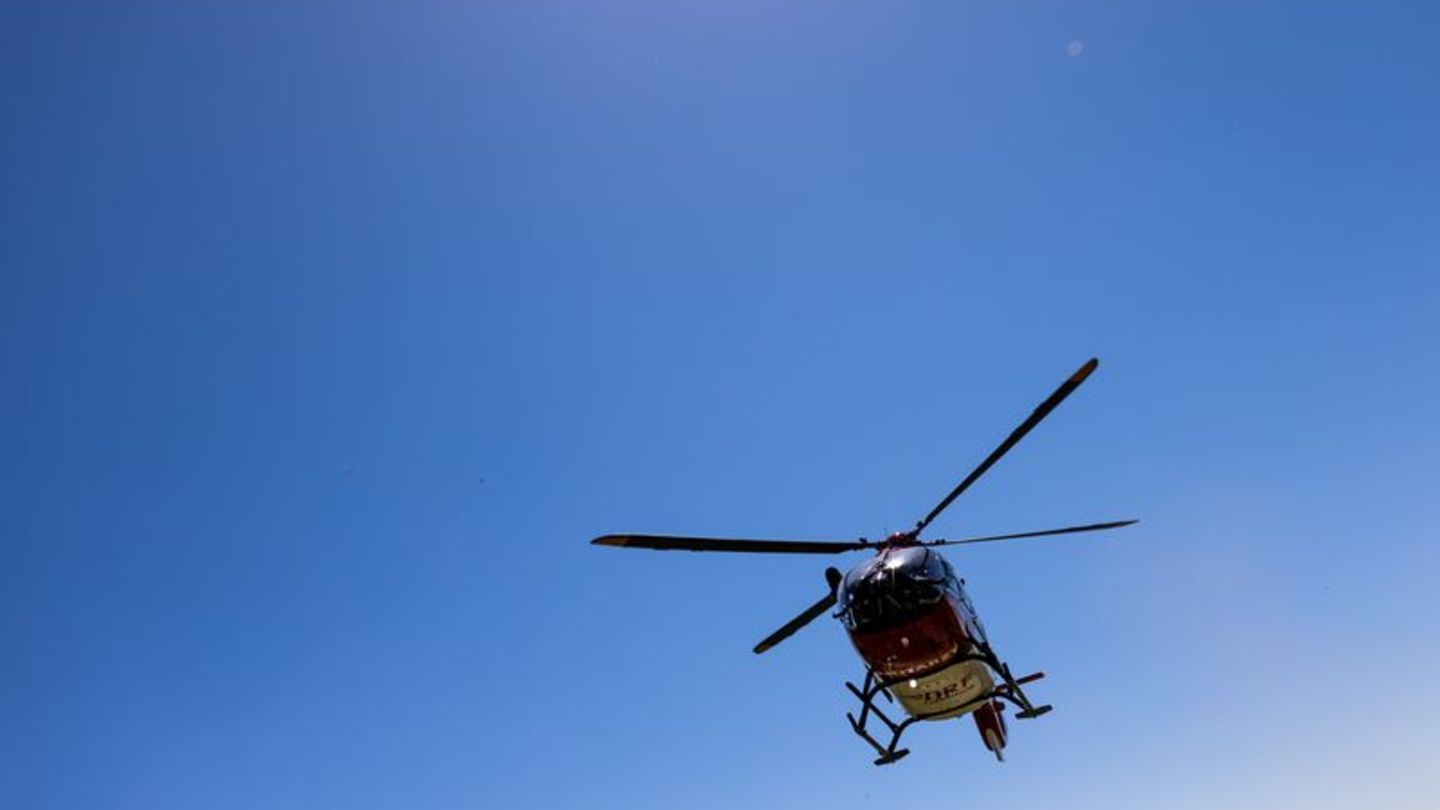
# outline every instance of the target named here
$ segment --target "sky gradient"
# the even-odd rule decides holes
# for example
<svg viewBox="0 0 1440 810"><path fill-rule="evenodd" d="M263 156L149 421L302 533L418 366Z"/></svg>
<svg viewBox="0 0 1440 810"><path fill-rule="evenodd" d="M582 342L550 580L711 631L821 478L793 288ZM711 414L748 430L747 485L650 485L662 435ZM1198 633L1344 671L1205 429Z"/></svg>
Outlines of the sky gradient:
<svg viewBox="0 0 1440 810"><path fill-rule="evenodd" d="M0 806L30 810L589 807L1432 808L1440 791L1437 615L1440 355L1440 11L1421 3L502 2L7 3L0 7L0 373ZM1134 517L1143 523L1114 533L980 546L950 553L1004 658L1050 675L1030 692L1057 711L1013 727L1008 763L994 764L967 720L912 729L907 761L881 770L846 725L843 681L863 674L837 623L822 620L758 659L749 647L823 593L825 559L663 554L589 547L591 536L617 531L847 538L907 528L1066 376L1094 354L1098 372L933 526L932 536L1018 531Z"/></svg>

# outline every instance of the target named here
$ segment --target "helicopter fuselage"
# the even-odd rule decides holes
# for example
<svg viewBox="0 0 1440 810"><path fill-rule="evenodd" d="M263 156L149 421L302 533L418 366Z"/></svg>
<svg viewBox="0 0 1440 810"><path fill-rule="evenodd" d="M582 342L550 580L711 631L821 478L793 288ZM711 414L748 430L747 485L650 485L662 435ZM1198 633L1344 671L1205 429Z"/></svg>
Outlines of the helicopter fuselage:
<svg viewBox="0 0 1440 810"><path fill-rule="evenodd" d="M838 591L839 617L858 653L878 679L890 684L890 690L910 716L937 721L977 711L976 722L983 737L989 730L1003 747L1005 731L996 707L982 698L994 689L996 676L987 664L973 656L987 641L983 626L953 567L934 549L913 545L887 545L876 555L848 571Z"/></svg>

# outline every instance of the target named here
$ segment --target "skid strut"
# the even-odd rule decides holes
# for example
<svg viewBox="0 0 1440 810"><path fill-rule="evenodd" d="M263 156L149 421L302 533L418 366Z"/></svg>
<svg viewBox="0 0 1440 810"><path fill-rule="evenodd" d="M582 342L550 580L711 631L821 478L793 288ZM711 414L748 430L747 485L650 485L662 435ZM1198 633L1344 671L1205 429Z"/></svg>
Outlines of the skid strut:
<svg viewBox="0 0 1440 810"><path fill-rule="evenodd" d="M990 691L960 706L938 712L910 716L899 722L892 720L875 702L876 697L883 696L888 704L895 702L890 687L908 680L904 677L887 680L881 679L868 666L862 687L847 681L844 686L861 702L859 717L848 711L846 715L853 731L880 755L873 761L876 766L894 763L909 754L909 750L898 746L904 731L915 722L961 715L995 699L1006 701L1017 706L1016 719L1030 719L1042 716L1053 709L1050 705L1034 706L1020 687L1045 677L1042 671L1017 678L1012 675L1008 666L998 659L988 645L980 644L972 651L956 656L940 668L971 660L982 661L1003 681ZM890 733L889 743L882 745L870 732L868 726L872 717L878 719Z"/></svg>

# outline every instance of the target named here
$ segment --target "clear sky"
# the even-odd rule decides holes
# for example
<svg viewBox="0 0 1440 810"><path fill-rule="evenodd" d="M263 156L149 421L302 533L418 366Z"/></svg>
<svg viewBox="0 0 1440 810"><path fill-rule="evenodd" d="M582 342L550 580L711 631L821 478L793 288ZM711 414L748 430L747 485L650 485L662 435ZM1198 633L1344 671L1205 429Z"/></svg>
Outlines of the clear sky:
<svg viewBox="0 0 1440 810"><path fill-rule="evenodd" d="M1440 441L1440 14L1423 2L608 2L46 3L0 5L0 806L22 810L253 808L1433 808L1436 802ZM824 592L823 558L711 556L596 549L587 540L612 531L851 538L909 526L1089 355L1103 362L1090 381L935 524L936 537L1139 517L1142 525L1109 534L976 547L953 553L999 650L1020 670L1050 673L1031 693L1057 711L1013 728L1009 763L996 765L967 721L915 728L907 761L881 770L846 728L844 680L861 672L838 624L822 620L760 659L749 647Z"/></svg>

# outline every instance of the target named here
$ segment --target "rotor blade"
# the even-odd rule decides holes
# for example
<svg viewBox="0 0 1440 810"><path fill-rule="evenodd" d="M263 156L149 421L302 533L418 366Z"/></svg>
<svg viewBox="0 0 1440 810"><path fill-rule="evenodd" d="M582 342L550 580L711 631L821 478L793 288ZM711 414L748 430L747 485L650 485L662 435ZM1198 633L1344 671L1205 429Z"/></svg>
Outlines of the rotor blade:
<svg viewBox="0 0 1440 810"><path fill-rule="evenodd" d="M838 587L842 577L838 569L832 568L826 569L826 577L830 585L830 593L756 645L753 649L754 654L762 654L782 641L827 611L836 604Z"/></svg>
<svg viewBox="0 0 1440 810"><path fill-rule="evenodd" d="M1039 423L1089 376L1098 365L1098 359L1092 357L1064 382L1043 402L976 468L927 515L917 523L914 533L918 534L926 527L961 494Z"/></svg>
<svg viewBox="0 0 1440 810"><path fill-rule="evenodd" d="M836 598L834 594L829 594L766 638L754 647L753 652L757 654L763 653L788 637L807 624L827 611L836 604Z"/></svg>
<svg viewBox="0 0 1440 810"><path fill-rule="evenodd" d="M666 550L772 553L831 554L872 547L866 541L793 541L666 536L660 535L605 535L590 541L595 545Z"/></svg>
<svg viewBox="0 0 1440 810"><path fill-rule="evenodd" d="M1137 520L1119 521L1039 531L958 539L946 539L921 542L920 545L929 546L944 546L1056 535L1104 530L1123 527L1135 524Z"/></svg>

